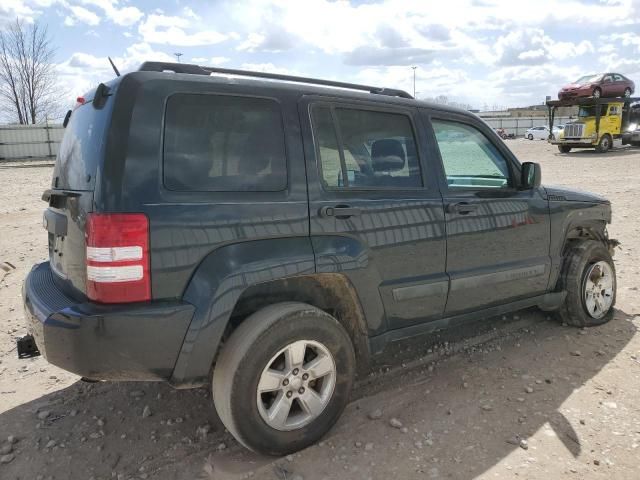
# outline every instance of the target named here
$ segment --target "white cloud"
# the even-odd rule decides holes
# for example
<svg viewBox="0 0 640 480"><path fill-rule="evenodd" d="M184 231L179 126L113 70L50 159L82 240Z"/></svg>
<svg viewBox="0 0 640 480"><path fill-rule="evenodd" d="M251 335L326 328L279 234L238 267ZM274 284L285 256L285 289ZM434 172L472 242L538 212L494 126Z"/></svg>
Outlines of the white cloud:
<svg viewBox="0 0 640 480"><path fill-rule="evenodd" d="M292 49L297 44L297 40L293 35L278 28L268 28L265 34L250 32L246 39L235 48L238 50L252 52L259 51L276 53Z"/></svg>
<svg viewBox="0 0 640 480"><path fill-rule="evenodd" d="M640 53L640 34L633 32L624 32L620 33L616 33L607 35L600 36L603 40L612 42L616 42L620 43L623 47L635 47L636 52Z"/></svg>
<svg viewBox="0 0 640 480"><path fill-rule="evenodd" d="M135 42L117 60L120 69L133 68L147 58L174 61L173 52L184 51L184 58L203 65L239 65L249 69L365 83L413 90L411 65L418 65L416 87L422 97L446 95L451 99L476 105L537 103L547 95L554 95L560 86L584 74L611 69L631 76L638 84L640 68L640 0L538 0L528 9L520 2L501 0L449 0L435 3L422 0L245 0L241 2L225 1L188 7L184 2L162 3L162 9L125 0L0 0L0 22L7 18L38 19L48 5L61 11L65 23L77 25L75 32L86 45L86 52L97 51L88 32L95 29L103 40L112 34L129 43ZM105 59L98 58L100 80L113 75ZM67 69L83 70L72 66L89 60L77 55L73 62L66 62ZM224 42L225 51L209 47ZM62 45L61 51L69 52L69 45ZM86 25L99 22L98 28Z"/></svg>
<svg viewBox="0 0 640 480"><path fill-rule="evenodd" d="M71 97L69 101L94 87L99 83L112 79L115 75L106 56L100 57L82 52L75 52L68 59L57 65L57 70L61 84L68 85ZM156 61L171 62L175 61L174 57L164 52L154 50L148 43L137 43L128 47L122 56L113 57L113 61L121 74L137 69L144 61Z"/></svg>
<svg viewBox="0 0 640 480"><path fill-rule="evenodd" d="M159 14L150 14L139 26L138 30L145 42L149 43L173 45L178 46L191 46L210 45L219 43L228 39L229 35L223 34L213 30L195 30L194 32L190 21L184 18ZM193 32L187 33L188 30Z"/></svg>
<svg viewBox="0 0 640 480"><path fill-rule="evenodd" d="M64 20L64 24L67 26L71 26L75 25L79 23L83 23L92 26L97 26L100 22L100 17L93 12L83 7L75 5L68 5L65 1L66 6L70 13Z"/></svg>
<svg viewBox="0 0 640 480"><path fill-rule="evenodd" d="M13 21L17 18L31 22L32 22L36 12L28 5L24 1L18 0L3 0L0 3L0 25Z"/></svg>
<svg viewBox="0 0 640 480"><path fill-rule="evenodd" d="M230 61L230 59L226 57L220 56L215 57L195 57L191 58L191 62L207 66L216 66L221 65Z"/></svg>
<svg viewBox="0 0 640 480"><path fill-rule="evenodd" d="M590 41L584 40L578 43L555 41L540 28L527 28L511 32L498 38L496 42L496 63L503 66L526 65L539 65L547 63L555 59L560 60L566 60L570 58L594 52L594 48Z"/></svg>
<svg viewBox="0 0 640 480"><path fill-rule="evenodd" d="M136 7L128 6L118 7L119 3L118 0L82 0L84 4L93 5L103 10L107 17L108 18L115 23L122 26L131 26L138 22L143 16L143 12Z"/></svg>

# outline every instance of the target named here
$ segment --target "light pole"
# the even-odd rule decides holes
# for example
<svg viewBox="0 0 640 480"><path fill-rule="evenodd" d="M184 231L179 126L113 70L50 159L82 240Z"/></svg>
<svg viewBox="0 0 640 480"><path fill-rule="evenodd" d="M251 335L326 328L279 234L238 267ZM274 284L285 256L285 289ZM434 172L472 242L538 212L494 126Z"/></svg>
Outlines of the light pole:
<svg viewBox="0 0 640 480"><path fill-rule="evenodd" d="M416 72L417 66L412 66L413 74L413 95L415 99L416 93Z"/></svg>
<svg viewBox="0 0 640 480"><path fill-rule="evenodd" d="M174 56L176 57L178 63L180 63L180 58L183 54L179 52L176 52L175 54L174 52Z"/></svg>

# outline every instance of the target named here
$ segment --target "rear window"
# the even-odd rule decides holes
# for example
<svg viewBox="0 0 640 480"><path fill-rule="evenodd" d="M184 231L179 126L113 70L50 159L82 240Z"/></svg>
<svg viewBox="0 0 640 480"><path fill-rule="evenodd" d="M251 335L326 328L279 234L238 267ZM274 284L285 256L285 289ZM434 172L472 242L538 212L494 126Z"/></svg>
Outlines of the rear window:
<svg viewBox="0 0 640 480"><path fill-rule="evenodd" d="M61 142L54 170L52 188L75 190L94 190L97 167L104 152L107 130L113 102L108 102L102 109L95 109L92 104L88 103L75 109L72 113Z"/></svg>
<svg viewBox="0 0 640 480"><path fill-rule="evenodd" d="M197 94L177 94L170 97L166 106L164 149L164 184L167 189L179 191L279 191L285 189L287 184L285 147L281 113L279 103L269 99Z"/></svg>

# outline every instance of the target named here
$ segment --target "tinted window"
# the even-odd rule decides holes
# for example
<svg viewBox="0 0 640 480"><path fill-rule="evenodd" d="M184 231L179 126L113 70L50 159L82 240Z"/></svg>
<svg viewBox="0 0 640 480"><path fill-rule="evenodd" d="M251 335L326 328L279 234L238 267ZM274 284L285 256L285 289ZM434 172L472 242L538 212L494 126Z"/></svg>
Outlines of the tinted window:
<svg viewBox="0 0 640 480"><path fill-rule="evenodd" d="M623 81L624 79L621 75L617 74L614 74L613 76L615 81Z"/></svg>
<svg viewBox="0 0 640 480"><path fill-rule="evenodd" d="M510 186L510 179L509 168L506 160L492 143L477 129L465 124L447 121L433 120L432 122L446 175L449 188L472 188L476 189L495 188L504 188Z"/></svg>
<svg viewBox="0 0 640 480"><path fill-rule="evenodd" d="M108 127L113 101L109 101L102 109L96 109L90 102L75 109L71 115L70 120L65 130L59 149L54 170L52 188L76 190L93 190L95 183L96 170L104 151L107 136L105 131Z"/></svg>
<svg viewBox="0 0 640 480"><path fill-rule="evenodd" d="M179 94L170 97L166 108L164 151L164 184L168 189L183 191L278 191L286 188L286 163L282 119L279 105L273 100L226 96Z"/></svg>
<svg viewBox="0 0 640 480"><path fill-rule="evenodd" d="M315 106L312 114L315 140L324 185L329 188L365 188L370 189L420 187L422 182L418 160L416 144L410 119L406 115L355 109Z"/></svg>

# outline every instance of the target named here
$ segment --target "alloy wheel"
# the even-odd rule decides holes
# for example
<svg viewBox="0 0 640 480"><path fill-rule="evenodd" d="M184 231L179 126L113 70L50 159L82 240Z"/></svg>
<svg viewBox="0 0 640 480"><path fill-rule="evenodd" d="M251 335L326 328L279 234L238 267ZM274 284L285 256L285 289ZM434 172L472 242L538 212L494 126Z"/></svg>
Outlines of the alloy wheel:
<svg viewBox="0 0 640 480"><path fill-rule="evenodd" d="M584 286L584 300L586 308L590 316L595 319L599 319L606 315L613 303L613 292L614 284L613 271L610 265L604 261L599 261L590 266L585 277Z"/></svg>
<svg viewBox="0 0 640 480"><path fill-rule="evenodd" d="M257 387L257 406L262 419L271 427L280 431L288 431L301 428L313 421L322 413L330 401L335 387L337 371L334 359L328 348L318 342L309 340L300 340L287 345L272 357L265 367L259 379Z"/></svg>

